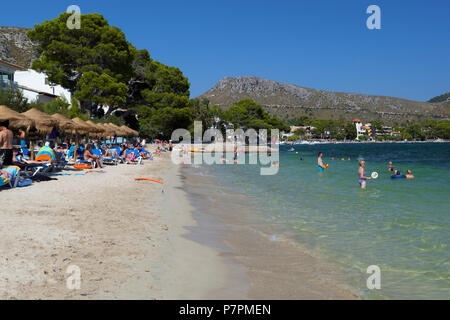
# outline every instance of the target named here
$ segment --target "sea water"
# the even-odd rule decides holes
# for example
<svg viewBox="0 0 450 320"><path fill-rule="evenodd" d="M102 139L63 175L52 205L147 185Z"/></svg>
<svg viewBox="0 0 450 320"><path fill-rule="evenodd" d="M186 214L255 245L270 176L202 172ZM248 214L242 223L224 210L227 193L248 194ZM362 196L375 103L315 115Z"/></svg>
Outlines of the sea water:
<svg viewBox="0 0 450 320"><path fill-rule="evenodd" d="M345 276L346 285L365 298L402 299L450 299L450 252L448 247L450 228L450 143L418 143L362 144L328 144L295 146L296 152L288 152L288 147L280 146L280 169L278 175L261 177L259 165L222 165L204 166L205 170L221 185L226 187L229 192L246 195L247 204L268 223L276 226L282 237L284 233L324 258ZM358 182L358 159L366 160L366 175L378 171L379 179L368 181L366 190L360 189ZM370 290L367 286L368 266L378 266L381 271L381 289ZM389 160L404 175L409 168L417 178L411 180L403 179L392 180L388 167ZM329 164L329 169L320 173L317 168L317 155L319 151L324 153L324 162Z"/></svg>

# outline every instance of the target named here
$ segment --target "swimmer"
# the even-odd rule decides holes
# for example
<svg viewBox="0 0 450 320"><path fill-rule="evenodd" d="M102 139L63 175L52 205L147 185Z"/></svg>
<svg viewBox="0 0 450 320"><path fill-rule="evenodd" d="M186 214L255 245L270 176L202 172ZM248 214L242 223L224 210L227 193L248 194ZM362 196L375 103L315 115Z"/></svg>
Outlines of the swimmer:
<svg viewBox="0 0 450 320"><path fill-rule="evenodd" d="M393 163L391 162L389 162L388 167L388 171L390 172L394 172Z"/></svg>
<svg viewBox="0 0 450 320"><path fill-rule="evenodd" d="M364 160L360 160L359 162L359 166L358 173L359 179L358 181L362 189L366 189L366 184L367 180L371 180L373 178L367 177L365 176L365 172L364 168L365 166L365 162Z"/></svg>
<svg viewBox="0 0 450 320"><path fill-rule="evenodd" d="M412 171L411 170L407 170L406 178L409 179L414 179L415 177L416 176L412 175Z"/></svg>
<svg viewBox="0 0 450 320"><path fill-rule="evenodd" d="M318 157L318 170L321 171L325 171L326 167L323 163L323 153L321 152L319 152Z"/></svg>
<svg viewBox="0 0 450 320"><path fill-rule="evenodd" d="M349 156L348 161L351 161L351 158Z"/></svg>

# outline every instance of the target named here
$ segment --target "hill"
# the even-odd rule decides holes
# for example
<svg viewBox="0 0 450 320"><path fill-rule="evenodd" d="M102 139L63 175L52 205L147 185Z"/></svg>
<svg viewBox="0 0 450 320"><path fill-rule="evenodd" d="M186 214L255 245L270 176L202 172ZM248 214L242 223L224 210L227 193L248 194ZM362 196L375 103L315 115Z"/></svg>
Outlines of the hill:
<svg viewBox="0 0 450 320"><path fill-rule="evenodd" d="M399 98L350 93L330 92L312 89L289 84L284 84L252 76L232 78L226 77L221 80L211 89L197 98L202 99L207 99L213 104L226 108L243 99L249 98L261 105L271 114L285 120L293 119L303 115L315 118L352 120L356 117L366 121L379 119L387 123L414 121L426 119L448 119L450 115L450 102L432 103L407 100Z"/></svg>
<svg viewBox="0 0 450 320"><path fill-rule="evenodd" d="M432 103L441 102L449 102L450 100L450 92L448 92L444 94L433 98L428 101L428 102Z"/></svg>
<svg viewBox="0 0 450 320"><path fill-rule="evenodd" d="M0 59L16 64L26 67L30 67L33 60L37 58L38 55L35 49L35 46L32 41L28 38L26 34L30 29L25 28L9 27L0 27Z"/></svg>

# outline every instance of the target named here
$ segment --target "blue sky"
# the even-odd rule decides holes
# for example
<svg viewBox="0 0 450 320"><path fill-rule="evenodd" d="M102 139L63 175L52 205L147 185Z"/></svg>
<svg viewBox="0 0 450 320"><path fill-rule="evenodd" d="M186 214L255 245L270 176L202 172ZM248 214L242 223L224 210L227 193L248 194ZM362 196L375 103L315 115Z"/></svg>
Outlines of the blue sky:
<svg viewBox="0 0 450 320"><path fill-rule="evenodd" d="M192 98L209 89L224 76L235 76L254 75L277 81L324 90L373 94L391 96L423 101L450 90L450 0L417 1L395 0L384 1L376 0L347 0L343 1L327 0L314 1L254 0L204 0L162 1L143 0L37 1L3 1L0 25L5 26L32 27L37 23L54 18L72 4L80 6L82 13L102 13L110 23L122 29L130 42L138 48L147 48L153 58L166 64L179 67L190 80ZM366 8L374 3L381 8L382 30L368 30L366 26Z"/></svg>

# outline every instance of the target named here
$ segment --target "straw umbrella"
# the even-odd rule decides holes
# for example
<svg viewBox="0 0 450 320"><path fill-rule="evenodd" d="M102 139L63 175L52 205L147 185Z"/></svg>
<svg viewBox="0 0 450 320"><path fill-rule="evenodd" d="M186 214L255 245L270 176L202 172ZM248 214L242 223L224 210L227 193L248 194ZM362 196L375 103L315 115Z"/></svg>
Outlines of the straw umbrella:
<svg viewBox="0 0 450 320"><path fill-rule="evenodd" d="M98 123L97 126L103 129L105 133L106 136L112 136L116 135L116 133L114 129L109 127L105 124L101 123Z"/></svg>
<svg viewBox="0 0 450 320"><path fill-rule="evenodd" d="M7 106L1 105L0 106L0 121L2 121L9 120L10 126L15 128L26 127L34 126L34 121L26 116L6 107Z"/></svg>
<svg viewBox="0 0 450 320"><path fill-rule="evenodd" d="M139 133L136 131L126 126L121 126L122 129L130 133L129 134L129 135L134 136L139 136Z"/></svg>
<svg viewBox="0 0 450 320"><path fill-rule="evenodd" d="M109 126L114 128L119 136L124 136L124 137L128 135L128 132L124 130L120 127L112 123L109 123Z"/></svg>
<svg viewBox="0 0 450 320"><path fill-rule="evenodd" d="M92 136L97 138L102 136L104 132L104 130L96 125L93 121L89 120L85 122L91 127Z"/></svg>
<svg viewBox="0 0 450 320"><path fill-rule="evenodd" d="M77 117L71 120L71 121L77 124L78 126L77 133L80 134L89 134L91 129L91 128L86 122L81 119Z"/></svg>
<svg viewBox="0 0 450 320"><path fill-rule="evenodd" d="M84 129L79 125L68 118L60 114L54 114L50 116L58 121L58 127L63 131L66 133L73 133L80 129Z"/></svg>
<svg viewBox="0 0 450 320"><path fill-rule="evenodd" d="M54 128L54 127L58 126L58 121L47 114L41 111L34 108L33 108L21 114L31 119L34 121L34 125L39 132L47 134L51 133ZM34 148L32 140L30 143L31 154L32 160L34 157Z"/></svg>
<svg viewBox="0 0 450 320"><path fill-rule="evenodd" d="M58 126L58 120L57 120L53 118L49 115L41 111L34 108L33 108L21 114L31 119L35 122L35 126L38 131L45 133L51 133L54 127Z"/></svg>

